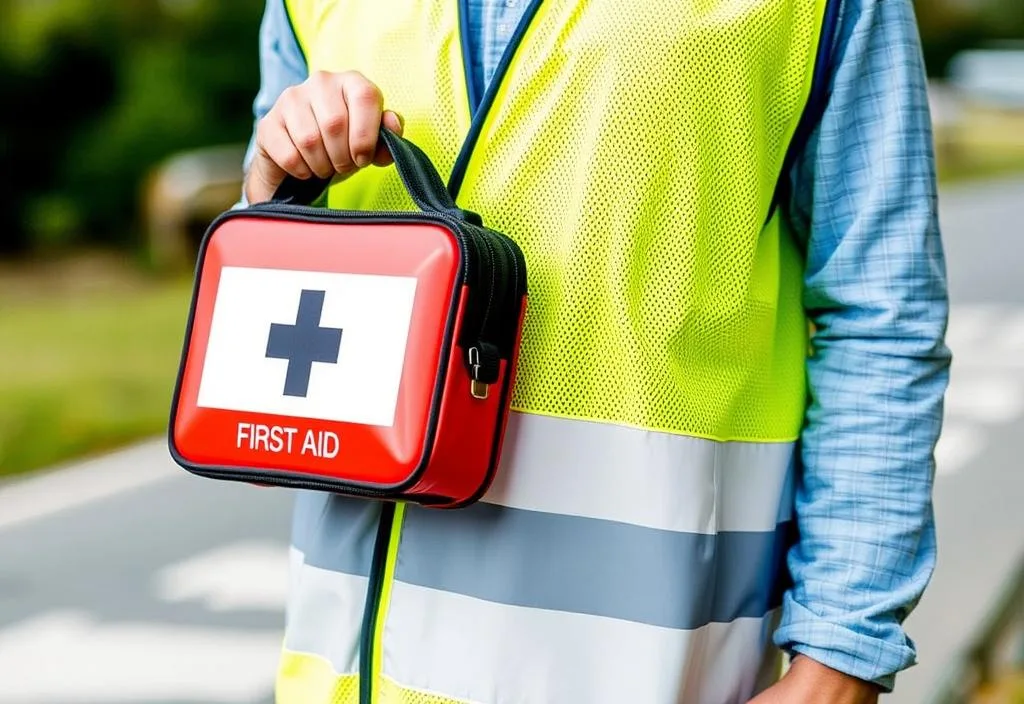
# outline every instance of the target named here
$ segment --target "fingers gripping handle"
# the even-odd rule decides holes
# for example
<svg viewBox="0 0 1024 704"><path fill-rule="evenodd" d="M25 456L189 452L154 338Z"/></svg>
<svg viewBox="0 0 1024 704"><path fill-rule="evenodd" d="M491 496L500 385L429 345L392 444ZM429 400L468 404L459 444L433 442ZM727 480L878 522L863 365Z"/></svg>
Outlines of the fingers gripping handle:
<svg viewBox="0 0 1024 704"><path fill-rule="evenodd" d="M406 189L417 207L426 212L440 212L479 223L479 216L458 208L437 171L427 155L416 145L387 128L381 127L380 137L394 160L395 166ZM289 175L280 185L272 198L272 202L300 204L309 204L318 198L329 185L332 179L314 176L308 179L299 179Z"/></svg>

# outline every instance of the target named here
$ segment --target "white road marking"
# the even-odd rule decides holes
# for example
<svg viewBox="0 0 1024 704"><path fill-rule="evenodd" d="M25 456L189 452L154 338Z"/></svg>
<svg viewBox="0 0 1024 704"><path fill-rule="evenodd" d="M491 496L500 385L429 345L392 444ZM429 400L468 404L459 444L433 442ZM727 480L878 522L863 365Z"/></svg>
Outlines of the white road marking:
<svg viewBox="0 0 1024 704"><path fill-rule="evenodd" d="M946 395L944 429L936 448L937 475L950 475L968 467L985 449L988 427L1010 423L1024 416L1024 309L994 304L973 304L953 307L946 342L954 354L949 387Z"/></svg>
<svg viewBox="0 0 1024 704"><path fill-rule="evenodd" d="M964 468L980 454L985 444L985 435L983 430L975 425L963 422L946 422L935 450L936 473L940 475L952 474Z"/></svg>
<svg viewBox="0 0 1024 704"><path fill-rule="evenodd" d="M973 370L1004 370L1009 371L1024 370L1024 309L994 304L968 304L951 308L946 341L954 356L954 369L969 368Z"/></svg>
<svg viewBox="0 0 1024 704"><path fill-rule="evenodd" d="M1024 353L1014 355L997 353L993 351L966 356L962 354L958 355L958 350L954 350L954 364L956 369L989 370L997 370L1019 374L1024 373Z"/></svg>
<svg viewBox="0 0 1024 704"><path fill-rule="evenodd" d="M956 356L958 348L975 349L986 344L991 339L993 331L998 329L998 322L1001 316L1001 307L995 304L973 304L951 307L949 315L949 322L946 337L946 342Z"/></svg>
<svg viewBox="0 0 1024 704"><path fill-rule="evenodd" d="M156 483L186 473L172 462L166 447L166 441L162 439L144 443L124 450L67 467L60 467L46 473L0 486L0 529L8 528L127 491Z"/></svg>
<svg viewBox="0 0 1024 704"><path fill-rule="evenodd" d="M995 339L994 347L998 350L1009 354L1018 359L1024 358L1024 310L1014 314L997 324L1000 330Z"/></svg>
<svg viewBox="0 0 1024 704"><path fill-rule="evenodd" d="M156 576L156 591L159 598L171 602L197 601L210 611L245 610L257 610L282 611L287 597L289 558L287 545L275 542L253 541L236 543L197 555L183 562L163 568Z"/></svg>
<svg viewBox="0 0 1024 704"><path fill-rule="evenodd" d="M960 374L954 369L951 375L951 382L946 397L945 410L951 417L964 418L984 423L994 424L1005 423L1013 420L1024 413L1024 387L1021 382L1000 375L982 376L975 374Z"/></svg>
<svg viewBox="0 0 1024 704"><path fill-rule="evenodd" d="M53 611L0 631L0 704L82 704L100 702L111 704L180 701L208 704L246 704L271 695L280 640L279 632L233 630L148 623L104 624L79 611Z"/></svg>

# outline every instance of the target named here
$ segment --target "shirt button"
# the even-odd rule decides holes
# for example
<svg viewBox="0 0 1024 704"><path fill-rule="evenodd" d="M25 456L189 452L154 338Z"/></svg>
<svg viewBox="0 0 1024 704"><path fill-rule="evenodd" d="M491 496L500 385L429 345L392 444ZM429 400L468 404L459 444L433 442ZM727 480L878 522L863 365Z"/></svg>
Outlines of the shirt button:
<svg viewBox="0 0 1024 704"><path fill-rule="evenodd" d="M497 28L500 35L505 35L509 34L509 24L505 23L500 23Z"/></svg>
<svg viewBox="0 0 1024 704"><path fill-rule="evenodd" d="M516 6L516 0L505 0L504 5L508 8L512 8Z"/></svg>

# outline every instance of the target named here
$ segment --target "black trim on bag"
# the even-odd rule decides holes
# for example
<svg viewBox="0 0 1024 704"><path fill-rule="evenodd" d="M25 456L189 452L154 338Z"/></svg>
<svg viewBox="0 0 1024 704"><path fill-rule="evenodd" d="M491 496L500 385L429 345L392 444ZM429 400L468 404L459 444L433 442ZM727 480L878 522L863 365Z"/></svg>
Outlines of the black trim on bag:
<svg viewBox="0 0 1024 704"><path fill-rule="evenodd" d="M485 329L486 319L479 321L479 330L470 313L472 297L494 296L494 291L480 291L481 282L470 279L481 271L481 253L477 243L479 237L507 239L473 223L459 220L450 212L436 213L341 211L271 202L222 213L208 227L200 247L178 373L172 399L168 437L169 451L174 461L188 471L202 477L248 483L337 492L370 498L407 499L422 505L441 504L449 505L453 497L433 497L405 492L420 481L432 458L440 411L453 345L469 350L463 345L467 338L481 338L469 342L500 343L500 358L508 361L506 374L501 387L501 404L507 400L513 371L511 364L514 344L526 290L525 263L521 250L510 241L503 245L512 256L516 280L511 290L506 281L502 288L506 293L499 314L486 316L494 302L478 314L509 327L512 331ZM312 478L307 474L288 470L245 469L194 463L183 457L176 446L174 435L181 391L195 320L195 311L206 253L213 234L226 220L249 217L307 222L358 224L388 222L402 222L440 225L449 231L459 244L459 266L461 279L453 289L446 321L441 353L421 455L416 467L405 480L392 485L385 485L336 479ZM501 435L499 431L508 411L502 405L499 409L490 460L484 483L474 496L481 497L496 473ZM470 297L457 341L454 328L463 286L468 287ZM490 249L489 269L497 275L494 254ZM488 335L501 338L493 341L481 339ZM472 240L474 252L467 249Z"/></svg>
<svg viewBox="0 0 1024 704"><path fill-rule="evenodd" d="M444 509L460 509L478 502L489 489L496 475L500 459L500 449L502 442L502 435L496 432L491 450L491 455L484 480L473 494L461 501L437 507ZM502 386L499 402L499 410L495 428L499 430L510 412L508 401L511 390L510 380L513 374L511 359L507 366L505 382Z"/></svg>

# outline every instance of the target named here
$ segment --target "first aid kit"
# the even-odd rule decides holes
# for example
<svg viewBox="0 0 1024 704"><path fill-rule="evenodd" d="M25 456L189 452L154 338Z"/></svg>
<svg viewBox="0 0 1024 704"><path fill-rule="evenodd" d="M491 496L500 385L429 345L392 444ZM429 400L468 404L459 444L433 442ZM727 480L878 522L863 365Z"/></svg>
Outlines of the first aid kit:
<svg viewBox="0 0 1024 704"><path fill-rule="evenodd" d="M477 214L458 208L426 154L410 141L382 127L381 138L392 156L396 170L418 211L385 212L340 210L309 206L325 189L327 180L288 178L270 201L229 210L211 222L200 246L192 298L169 424L169 446L173 460L192 473L208 478L323 491L442 508L457 508L477 502L494 479L504 435L526 304L526 264L521 250L510 237L485 227Z"/></svg>

